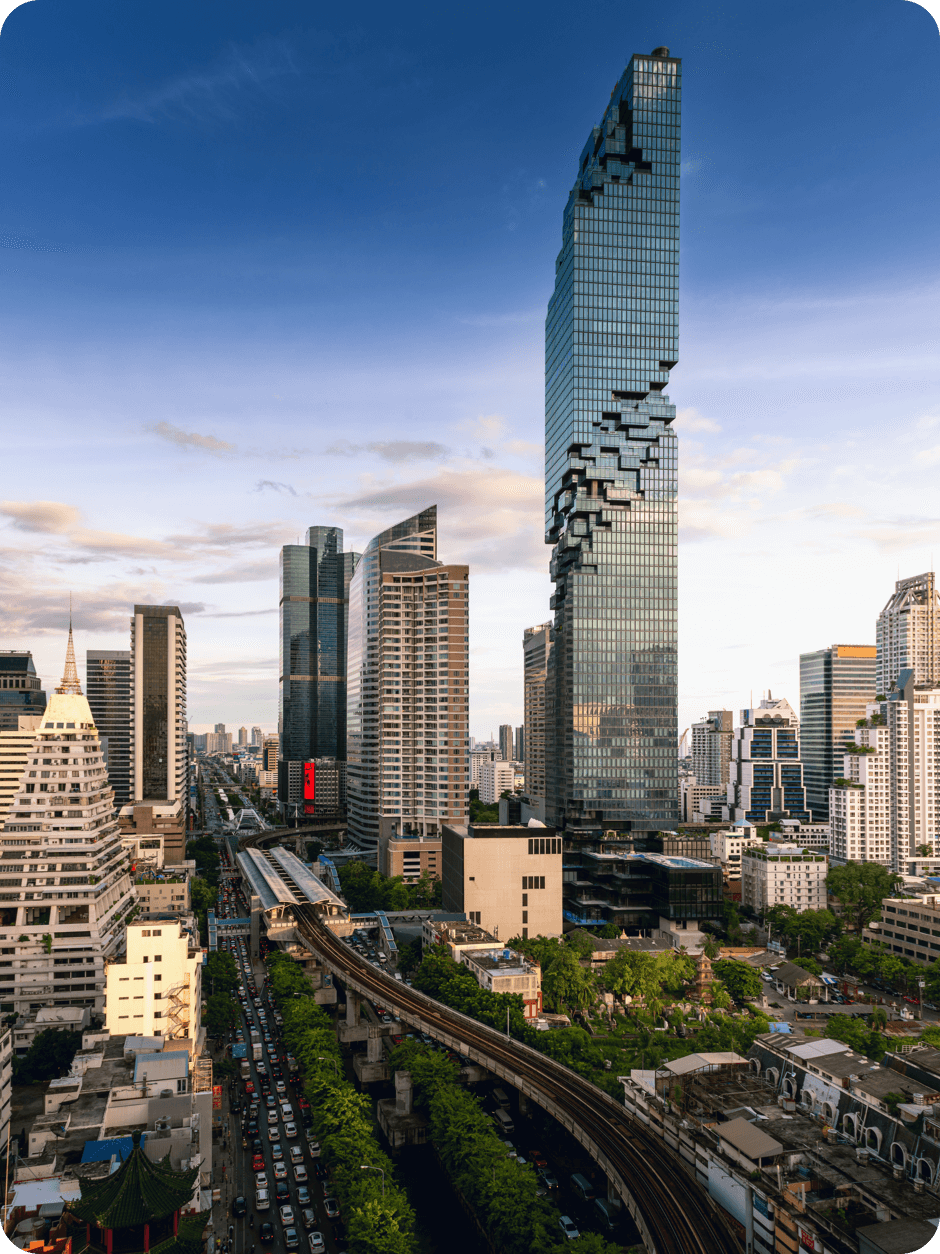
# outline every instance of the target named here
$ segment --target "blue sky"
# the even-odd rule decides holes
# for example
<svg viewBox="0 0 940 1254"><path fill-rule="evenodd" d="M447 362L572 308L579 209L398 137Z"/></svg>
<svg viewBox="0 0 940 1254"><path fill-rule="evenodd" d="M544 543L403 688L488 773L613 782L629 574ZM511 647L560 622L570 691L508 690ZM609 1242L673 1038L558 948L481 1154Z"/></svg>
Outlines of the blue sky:
<svg viewBox="0 0 940 1254"><path fill-rule="evenodd" d="M940 554L940 369L937 352L940 35L929 13L906 0L755 4L656 3L361 5L349 11L278 0L263 4L31 0L8 17L0 39L0 388L6 460L0 504L0 648L32 648L47 681L59 675L69 591L74 592L78 647L123 647L134 601L181 603L189 636L191 724L276 724L278 548L313 524L343 525L349 549L423 504L439 504L442 558L472 563L471 731L478 736L521 718L521 631L548 618L547 548L542 544L543 322L576 157L629 56L665 43L684 63L680 360L669 391L680 412L680 726L719 704L737 709L768 687L796 702L798 653L834 642L874 642L874 620L897 577L928 569Z"/></svg>

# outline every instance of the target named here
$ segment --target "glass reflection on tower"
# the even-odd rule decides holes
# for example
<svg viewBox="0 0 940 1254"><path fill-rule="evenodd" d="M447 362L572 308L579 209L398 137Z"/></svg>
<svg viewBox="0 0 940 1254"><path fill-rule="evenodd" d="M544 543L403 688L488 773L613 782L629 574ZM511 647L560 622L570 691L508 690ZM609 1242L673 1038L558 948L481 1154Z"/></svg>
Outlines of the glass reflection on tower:
<svg viewBox="0 0 940 1254"><path fill-rule="evenodd" d="M678 267L681 62L661 47L649 55L634 55L614 89L604 116L586 143L564 215L563 240L546 322L546 541L552 545L554 627L548 693L552 760L547 774L548 818L574 832L663 830L678 823L677 734L677 444L671 425L676 413L664 391L678 356Z"/></svg>

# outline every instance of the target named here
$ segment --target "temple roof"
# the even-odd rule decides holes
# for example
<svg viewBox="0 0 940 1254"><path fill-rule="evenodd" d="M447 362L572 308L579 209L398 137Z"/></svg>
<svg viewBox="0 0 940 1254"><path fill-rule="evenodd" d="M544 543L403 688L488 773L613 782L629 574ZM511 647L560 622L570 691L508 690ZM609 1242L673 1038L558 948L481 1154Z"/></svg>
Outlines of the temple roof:
<svg viewBox="0 0 940 1254"><path fill-rule="evenodd" d="M152 1162L143 1151L139 1130L134 1130L132 1151L118 1169L104 1179L87 1180L79 1177L81 1199L70 1204L70 1212L84 1222L93 1223L103 1228L122 1229L164 1218L190 1203L199 1167L186 1171L176 1171L170 1165L168 1156L160 1162Z"/></svg>

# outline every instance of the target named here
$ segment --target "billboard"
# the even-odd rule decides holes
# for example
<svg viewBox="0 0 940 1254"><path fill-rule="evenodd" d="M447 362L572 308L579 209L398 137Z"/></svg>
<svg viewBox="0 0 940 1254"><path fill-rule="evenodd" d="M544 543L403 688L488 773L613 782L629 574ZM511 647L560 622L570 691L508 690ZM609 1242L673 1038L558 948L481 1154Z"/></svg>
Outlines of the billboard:
<svg viewBox="0 0 940 1254"><path fill-rule="evenodd" d="M304 762L304 784L303 788L304 810L304 814L313 814L315 810L314 802L315 798L315 762Z"/></svg>

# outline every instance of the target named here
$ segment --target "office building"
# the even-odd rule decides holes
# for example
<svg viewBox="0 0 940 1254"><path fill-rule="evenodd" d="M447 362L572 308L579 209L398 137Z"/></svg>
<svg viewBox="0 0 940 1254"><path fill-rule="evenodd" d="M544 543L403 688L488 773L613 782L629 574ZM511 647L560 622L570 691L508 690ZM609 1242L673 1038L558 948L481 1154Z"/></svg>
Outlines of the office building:
<svg viewBox="0 0 940 1254"><path fill-rule="evenodd" d="M238 745L240 748L244 748L248 746L248 731L246 727L241 727L238 732Z"/></svg>
<svg viewBox="0 0 940 1254"><path fill-rule="evenodd" d="M113 1034L127 1034L195 1040L200 1031L203 956L196 936L178 919L131 923L126 930L126 950L123 960L111 963L107 968L105 1028Z"/></svg>
<svg viewBox="0 0 940 1254"><path fill-rule="evenodd" d="M696 776L691 775L680 779L680 810L681 822L697 824L711 820L720 821L722 815L727 786L709 785L699 784Z"/></svg>
<svg viewBox="0 0 940 1254"><path fill-rule="evenodd" d="M525 786L533 811L540 820L545 820L546 791L546 689L551 641L551 622L525 629L522 643L523 647Z"/></svg>
<svg viewBox="0 0 940 1254"><path fill-rule="evenodd" d="M797 845L773 842L743 847L741 851L741 904L761 915L776 904L786 904L798 911L824 909L827 905L826 877L828 873L828 859L826 854Z"/></svg>
<svg viewBox="0 0 940 1254"><path fill-rule="evenodd" d="M499 745L501 758L505 761L513 761L513 727L510 725L500 725L499 732Z"/></svg>
<svg viewBox="0 0 940 1254"><path fill-rule="evenodd" d="M588 137L564 214L562 240L546 324L546 541L551 544L554 618L549 687L551 719L548 820L586 838L606 830L653 831L674 827L678 818L677 739L677 441L671 425L676 413L664 391L678 356L680 61L659 47L651 55L635 55L614 88L601 122Z"/></svg>
<svg viewBox="0 0 940 1254"><path fill-rule="evenodd" d="M900 671L882 709L887 719L891 760L891 834L892 870L903 875L940 874L940 683L917 683L912 667Z"/></svg>
<svg viewBox="0 0 940 1254"><path fill-rule="evenodd" d="M186 635L182 615L177 606L136 605L131 623L131 801L120 810L121 829L130 836L135 832L159 833L163 840L163 854L166 864L174 865L183 862L188 816L187 672Z"/></svg>
<svg viewBox="0 0 940 1254"><path fill-rule="evenodd" d="M479 789L482 769L483 765L501 759L498 750L489 748L484 750L479 748L471 751L470 756L470 787Z"/></svg>
<svg viewBox="0 0 940 1254"><path fill-rule="evenodd" d="M482 804L493 805L497 803L504 792L512 793L514 789L515 775L515 768L513 763L499 759L483 762L479 769L479 798Z"/></svg>
<svg viewBox="0 0 940 1254"><path fill-rule="evenodd" d="M264 738L262 745L262 769L266 771L273 771L277 770L279 757L279 742L277 736L269 736Z"/></svg>
<svg viewBox="0 0 940 1254"><path fill-rule="evenodd" d="M895 583L895 590L878 617L876 628L876 695L886 696L890 692L902 670L913 670L915 683L940 682L940 595L937 590L933 571L900 580Z"/></svg>
<svg viewBox="0 0 940 1254"><path fill-rule="evenodd" d="M191 912L191 900L190 885L194 867L194 862L177 868L165 869L149 869L139 864L135 867L133 877L140 910L140 918L156 915L190 916Z"/></svg>
<svg viewBox="0 0 940 1254"><path fill-rule="evenodd" d="M926 885L906 888L904 897L883 898L880 922L870 922L864 933L864 940L883 944L886 949L924 966L932 964L940 955L940 897L935 890Z"/></svg>
<svg viewBox="0 0 940 1254"><path fill-rule="evenodd" d="M286 817L292 822L300 823L303 819L329 820L343 818L346 806L347 763L333 758L322 758L303 762L296 760L280 759L277 769L279 802Z"/></svg>
<svg viewBox="0 0 940 1254"><path fill-rule="evenodd" d="M31 652L0 651L0 730L18 730L20 716L41 716L46 708L46 695L42 687L42 682L36 672Z"/></svg>
<svg viewBox="0 0 940 1254"><path fill-rule="evenodd" d="M520 764L524 764L525 758L525 731L524 726L520 726L515 729L514 740L514 760Z"/></svg>
<svg viewBox="0 0 940 1254"><path fill-rule="evenodd" d="M739 828L717 831L710 836L710 856L720 864L727 878L739 879L741 875L741 861L743 852L750 846L763 847L764 843L756 834Z"/></svg>
<svg viewBox="0 0 940 1254"><path fill-rule="evenodd" d="M828 648L800 655L800 756L803 764L807 803L817 821L828 819L829 791L834 779L841 773L845 740L851 738L858 720L866 717L866 705L876 696L876 646L834 645Z"/></svg>
<svg viewBox="0 0 940 1254"><path fill-rule="evenodd" d="M131 789L130 747L131 737L131 656L128 650L87 650L86 655L86 694L98 732L108 769L108 779L114 793L115 806L118 810L132 800Z"/></svg>
<svg viewBox="0 0 940 1254"><path fill-rule="evenodd" d="M807 808L800 757L799 722L788 701L767 696L758 708L741 710L741 726L735 730L723 818L732 822L747 820L756 823L770 823L787 816L811 823L813 817Z"/></svg>
<svg viewBox="0 0 940 1254"><path fill-rule="evenodd" d="M283 546L280 559L279 716L280 759L290 762L302 762L321 758L346 759L347 639L350 583L360 558L356 552L343 553L343 529L324 526L309 527L305 544ZM287 798L278 796L283 806Z"/></svg>
<svg viewBox="0 0 940 1254"><path fill-rule="evenodd" d="M253 726L251 730L251 747L259 747L263 744L264 738L264 734L261 728L257 726Z"/></svg>
<svg viewBox="0 0 940 1254"><path fill-rule="evenodd" d="M104 961L118 949L124 922L136 899L119 833L104 759L91 711L79 683L70 628L63 679L48 703L16 795L1 832L4 857L3 899L0 903L0 940L10 957L10 966L0 970L0 1012L27 1014L44 1006L75 1006L101 1010L104 992Z"/></svg>
<svg viewBox="0 0 940 1254"><path fill-rule="evenodd" d="M860 728L854 728L851 745L842 745L840 768L829 794L830 852L835 863L874 861L890 868L893 864L892 819L892 761L889 729L879 714Z"/></svg>
<svg viewBox="0 0 940 1254"><path fill-rule="evenodd" d="M704 786L717 786L724 790L728 782L733 734L733 718L731 710L708 711L705 718L691 725L691 768L698 784Z"/></svg>
<svg viewBox="0 0 940 1254"><path fill-rule="evenodd" d="M408 883L414 883L424 875L439 880L441 872L441 836L397 835L389 834L380 836L378 864L379 872L390 878L400 876Z"/></svg>
<svg viewBox="0 0 940 1254"><path fill-rule="evenodd" d="M442 832L442 904L445 911L465 913L469 922L476 923L505 944L511 937L560 936L562 932L562 839L553 829L542 826L458 825L444 824Z"/></svg>
<svg viewBox="0 0 940 1254"><path fill-rule="evenodd" d="M34 747L37 731L42 721L42 715L20 716L18 729L0 729L0 827L6 818L20 787L25 770Z"/></svg>
<svg viewBox="0 0 940 1254"><path fill-rule="evenodd" d="M223 735L226 734L226 725L223 723L218 723L214 725L214 733Z"/></svg>
<svg viewBox="0 0 940 1254"><path fill-rule="evenodd" d="M443 822L466 822L468 810L468 566L446 565L437 560L437 510L433 506L377 535L369 544L350 583L347 748L348 843L365 852L376 852L381 834L438 836Z"/></svg>

